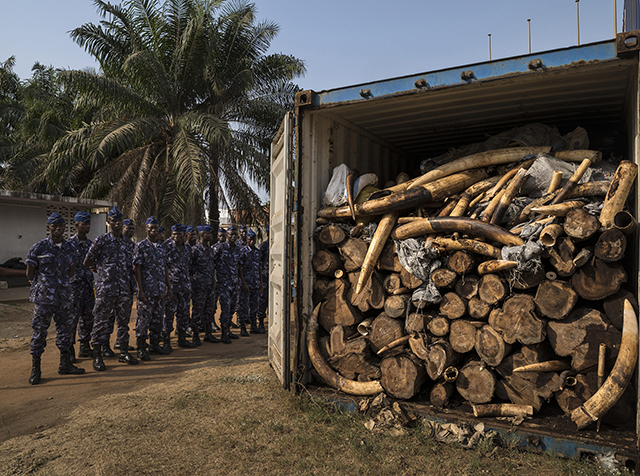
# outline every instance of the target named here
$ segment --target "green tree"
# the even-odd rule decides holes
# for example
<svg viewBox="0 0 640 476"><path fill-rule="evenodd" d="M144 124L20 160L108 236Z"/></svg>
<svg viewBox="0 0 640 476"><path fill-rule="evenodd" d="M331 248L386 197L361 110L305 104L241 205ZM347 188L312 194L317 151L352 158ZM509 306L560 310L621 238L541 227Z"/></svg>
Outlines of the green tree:
<svg viewBox="0 0 640 476"><path fill-rule="evenodd" d="M269 144L285 111L291 108L296 87L291 81L305 72L303 62L291 56L266 53L277 32L277 25L270 22L256 22L256 7L252 3L209 0L128 0L119 5L93 0L102 19L99 25L88 23L72 31L71 37L97 59L103 74L80 71L64 71L60 76L65 86L79 94L76 107L95 109L92 120L71 131L57 141L38 177L46 181L50 189L76 190L81 197L116 199L127 214L139 222L152 213L165 223L179 221L193 223L202 219L208 200L211 221L217 221L219 200L226 206L263 213L259 198L248 181L268 188L268 160ZM92 178L86 183L79 180L90 169Z"/></svg>

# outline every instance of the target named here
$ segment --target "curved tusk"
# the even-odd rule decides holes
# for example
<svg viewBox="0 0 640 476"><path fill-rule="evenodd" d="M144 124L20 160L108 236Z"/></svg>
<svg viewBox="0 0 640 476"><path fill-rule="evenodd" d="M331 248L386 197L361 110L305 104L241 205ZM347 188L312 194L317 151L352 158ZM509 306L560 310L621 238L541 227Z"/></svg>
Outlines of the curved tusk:
<svg viewBox="0 0 640 476"><path fill-rule="evenodd" d="M447 252L462 251L467 251L484 256L496 259L499 259L501 255L501 249L480 241L468 239L462 239L442 238L438 237L429 242L428 246Z"/></svg>
<svg viewBox="0 0 640 476"><path fill-rule="evenodd" d="M513 370L514 373L525 372L554 372L568 370L572 367L569 364L563 361L557 360L551 360L553 361L548 361L530 364L515 368Z"/></svg>
<svg viewBox="0 0 640 476"><path fill-rule="evenodd" d="M352 169L347 176L346 180L346 184L347 198L348 206L350 210L352 218L355 222L356 216L355 218L354 201L354 183L360 172L356 169Z"/></svg>
<svg viewBox="0 0 640 476"><path fill-rule="evenodd" d="M571 200L553 205L545 205L538 207L531 208L531 212L543 215L549 215L565 217L572 209L576 208L580 208L584 206L585 202L581 200Z"/></svg>
<svg viewBox="0 0 640 476"><path fill-rule="evenodd" d="M615 173L611 182L611 186L607 193L604 200L599 219L602 225L606 229L614 226L614 218L617 213L622 211L635 180L638 173L638 166L630 161L621 161Z"/></svg>
<svg viewBox="0 0 640 476"><path fill-rule="evenodd" d="M501 404L495 404L473 405L472 406L475 417L509 417L514 416L529 417L533 415L533 406L520 404L508 404L505 403Z"/></svg>
<svg viewBox="0 0 640 476"><path fill-rule="evenodd" d="M503 260L490 260L479 264L477 270L479 276L482 276L486 274L493 274L502 271L513 269L517 267L518 263L517 261Z"/></svg>
<svg viewBox="0 0 640 476"><path fill-rule="evenodd" d="M411 336L410 335L406 335L395 340L390 343L382 348L377 352L377 355L381 355L381 354L398 346L402 345L410 340Z"/></svg>
<svg viewBox="0 0 640 476"><path fill-rule="evenodd" d="M366 285L372 274L384 247L396 223L398 216L398 212L393 212L383 216L379 223L369 246L362 265L354 294L359 294L363 287Z"/></svg>
<svg viewBox="0 0 640 476"><path fill-rule="evenodd" d="M505 245L512 246L520 246L524 244L523 240L507 231L501 227L476 220L462 217L439 217L435 218L427 218L409 223L396 228L392 233L391 237L395 240L401 240L431 233L450 232L458 232L475 236L480 236Z"/></svg>
<svg viewBox="0 0 640 476"><path fill-rule="evenodd" d="M433 181L464 170L514 162L528 155L535 155L550 152L550 147L544 146L539 147L519 147L500 149L482 152L467 156L442 165L426 173L412 182L408 188L410 189Z"/></svg>
<svg viewBox="0 0 640 476"><path fill-rule="evenodd" d="M309 319L307 333L307 344L309 357L314 367L322 379L328 384L337 389L349 394L356 395L371 395L379 393L383 391L380 381L376 380L369 382L360 382L347 379L336 373L324 360L320 352L317 340L318 316L320 310L321 304L318 304Z"/></svg>
<svg viewBox="0 0 640 476"><path fill-rule="evenodd" d="M624 305L624 315L622 337L618 355L616 362L610 374L600 389L580 407L572 411L571 417L578 429L582 429L604 416L610 408L614 406L622 395L633 375L638 355L638 324L636 315L630 302L626 299Z"/></svg>

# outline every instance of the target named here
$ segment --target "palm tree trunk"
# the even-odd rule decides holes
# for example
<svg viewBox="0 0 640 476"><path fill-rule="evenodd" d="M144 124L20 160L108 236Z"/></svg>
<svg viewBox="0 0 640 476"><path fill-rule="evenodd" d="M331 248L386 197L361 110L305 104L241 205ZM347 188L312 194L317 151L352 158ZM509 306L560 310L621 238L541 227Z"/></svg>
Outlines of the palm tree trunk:
<svg viewBox="0 0 640 476"><path fill-rule="evenodd" d="M219 176L219 157L216 149L212 147L209 152L209 224L213 226L216 232L220 224L219 217L219 189L220 185L218 180Z"/></svg>

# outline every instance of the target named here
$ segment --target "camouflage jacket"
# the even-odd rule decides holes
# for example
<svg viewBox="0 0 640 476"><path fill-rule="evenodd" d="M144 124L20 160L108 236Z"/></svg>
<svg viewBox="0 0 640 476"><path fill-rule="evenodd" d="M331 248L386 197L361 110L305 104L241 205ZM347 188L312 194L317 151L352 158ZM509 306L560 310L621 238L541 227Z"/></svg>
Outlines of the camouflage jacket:
<svg viewBox="0 0 640 476"><path fill-rule="evenodd" d="M201 243L199 242L191 248L192 255L191 266L190 270L192 282L196 282L200 285L209 285L214 282L214 276L213 255L211 247L206 247Z"/></svg>
<svg viewBox="0 0 640 476"><path fill-rule="evenodd" d="M141 269L142 282L141 282L145 295L148 297L167 296L167 291L166 275L167 263L166 248L163 244L158 242L154 244L147 238L137 243L136 243L133 256L133 265Z"/></svg>
<svg viewBox="0 0 640 476"><path fill-rule="evenodd" d="M94 277L92 271L83 265L84 260L93 242L88 238L83 242L79 239L77 234L74 234L68 241L74 248L77 259L77 264L74 275L70 279L71 286L80 286L83 284L87 284L93 288Z"/></svg>
<svg viewBox="0 0 640 476"><path fill-rule="evenodd" d="M191 248L186 242L181 250L173 239L169 238L164 242L167 253L167 264L169 271L172 289L175 292L188 292L191 290L190 277L190 269L192 258Z"/></svg>
<svg viewBox="0 0 640 476"><path fill-rule="evenodd" d="M133 284L132 251L127 242L131 241L127 238L121 235L121 239L117 239L111 231L98 237L88 250L86 258L96 263L97 271L97 277L95 285L96 295L108 295L112 296L123 295L131 295L134 289Z"/></svg>
<svg viewBox="0 0 640 476"><path fill-rule="evenodd" d="M263 278L263 285L266 285L266 277L268 280L269 268L269 240L267 239L258 246L261 254L261 260L260 267Z"/></svg>
<svg viewBox="0 0 640 476"><path fill-rule="evenodd" d="M238 285L239 281L238 272L238 260L240 249L238 246L231 247L230 243L226 242L219 245L213 252L213 258L216 275L217 285Z"/></svg>
<svg viewBox="0 0 640 476"><path fill-rule="evenodd" d="M239 254L238 263L242 270L245 282L249 288L255 290L260 288L260 269L261 253L258 248L249 246L247 245L240 250Z"/></svg>
<svg viewBox="0 0 640 476"><path fill-rule="evenodd" d="M53 305L68 302L71 298L69 278L70 268L75 265L77 259L74 247L67 241L63 240L60 246L55 245L52 239L49 237L38 242L32 246L27 255L26 264L35 268L34 278L31 286L29 300L34 303Z"/></svg>

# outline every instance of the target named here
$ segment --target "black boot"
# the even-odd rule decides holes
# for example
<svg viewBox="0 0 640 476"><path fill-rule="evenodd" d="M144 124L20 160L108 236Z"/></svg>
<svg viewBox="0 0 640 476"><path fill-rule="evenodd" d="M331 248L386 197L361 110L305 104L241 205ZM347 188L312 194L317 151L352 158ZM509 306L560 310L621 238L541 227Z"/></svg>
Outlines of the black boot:
<svg viewBox="0 0 640 476"><path fill-rule="evenodd" d="M148 352L149 354L164 355L168 355L168 352L161 346L160 345L160 339L158 338L153 338L155 339L150 339L149 343Z"/></svg>
<svg viewBox="0 0 640 476"><path fill-rule="evenodd" d="M249 337L249 333L247 331L246 326L245 324L241 324L240 329L241 329L240 334L240 336L247 337Z"/></svg>
<svg viewBox="0 0 640 476"><path fill-rule="evenodd" d="M195 346L201 346L201 341L199 337L198 331L198 327L196 326L192 326L192 337L193 335L192 341Z"/></svg>
<svg viewBox="0 0 640 476"><path fill-rule="evenodd" d="M228 333L228 337L231 339L237 339L241 338L239 336L232 333L231 328L231 324L233 323L228 323L227 326Z"/></svg>
<svg viewBox="0 0 640 476"><path fill-rule="evenodd" d="M216 325L215 321L211 323L211 332L217 332L221 331L221 329L220 327Z"/></svg>
<svg viewBox="0 0 640 476"><path fill-rule="evenodd" d="M121 349L121 344L119 341L115 341L117 342L114 345L114 349L119 350ZM128 345L128 342L127 345L127 350L130 352L134 350L136 349L133 347Z"/></svg>
<svg viewBox="0 0 640 476"><path fill-rule="evenodd" d="M108 341L102 348L102 354L104 357L111 358L115 357L115 353L110 347L110 346Z"/></svg>
<svg viewBox="0 0 640 476"><path fill-rule="evenodd" d="M189 342L186 338L186 333L183 331L178 331L178 338L177 343L178 347L185 348L193 348L197 347L195 343L191 342Z"/></svg>
<svg viewBox="0 0 640 476"><path fill-rule="evenodd" d="M217 343L221 341L211 333L211 323L205 323L204 326L204 336L203 340L206 342L215 343Z"/></svg>
<svg viewBox="0 0 640 476"><path fill-rule="evenodd" d="M140 362L130 354L128 350L128 343L124 343L119 343L120 354L118 360L119 362L126 363L130 365L134 365Z"/></svg>
<svg viewBox="0 0 640 476"><path fill-rule="evenodd" d="M171 354L173 351L171 344L170 332L164 332L164 330L162 334L163 348L167 354Z"/></svg>
<svg viewBox="0 0 640 476"><path fill-rule="evenodd" d="M230 330L231 328L238 329L240 326L232 321L230 323Z"/></svg>
<svg viewBox="0 0 640 476"><path fill-rule="evenodd" d="M231 341L229 335L229 323L221 323L222 329L222 331L221 342L227 344L231 344Z"/></svg>
<svg viewBox="0 0 640 476"><path fill-rule="evenodd" d="M146 339L144 338L137 338L137 355L138 359L145 361L149 361L150 357L147 351L147 346Z"/></svg>
<svg viewBox="0 0 640 476"><path fill-rule="evenodd" d="M250 333L253 334L257 334L259 333L256 321L254 319L251 323L250 328Z"/></svg>
<svg viewBox="0 0 640 476"><path fill-rule="evenodd" d="M85 369L74 366L71 361L71 354L69 350L65 351L61 351L60 356L60 362L58 372L61 375L77 375L85 373Z"/></svg>
<svg viewBox="0 0 640 476"><path fill-rule="evenodd" d="M41 357L32 355L32 369L31 374L29 380L29 385L35 385L41 383Z"/></svg>
<svg viewBox="0 0 640 476"><path fill-rule="evenodd" d="M78 357L84 357L84 358L93 356L93 352L91 348L90 342L87 340L82 340L84 341L80 341L79 351L78 353Z"/></svg>
<svg viewBox="0 0 640 476"><path fill-rule="evenodd" d="M94 370L98 371L102 371L106 370L106 366L103 361L102 354L102 345L96 344L93 348L93 366Z"/></svg>
<svg viewBox="0 0 640 476"><path fill-rule="evenodd" d="M266 333L266 330L264 324L264 319L262 316L260 319L259 317L259 322L258 331L256 331L260 334L262 334Z"/></svg>

